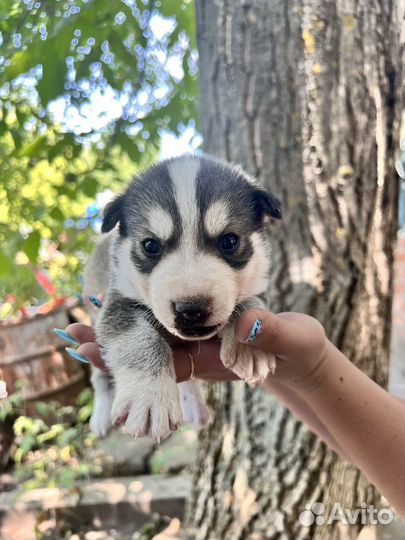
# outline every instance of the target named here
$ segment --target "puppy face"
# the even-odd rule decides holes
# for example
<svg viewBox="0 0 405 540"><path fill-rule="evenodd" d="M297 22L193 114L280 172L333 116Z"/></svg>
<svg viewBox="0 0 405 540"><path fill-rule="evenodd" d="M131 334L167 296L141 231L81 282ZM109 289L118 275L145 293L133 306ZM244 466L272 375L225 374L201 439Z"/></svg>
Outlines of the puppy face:
<svg viewBox="0 0 405 540"><path fill-rule="evenodd" d="M113 286L126 296L137 299L151 309L156 319L172 333L184 339L206 339L213 336L227 321L239 303L266 290L269 261L269 254L264 225L267 217L281 218L280 203L270 195L256 187L244 173L228 164L206 156L193 156L188 155L159 163L133 182L125 193L108 205L105 212L102 230L107 233L119 222L119 239L116 245Z"/></svg>

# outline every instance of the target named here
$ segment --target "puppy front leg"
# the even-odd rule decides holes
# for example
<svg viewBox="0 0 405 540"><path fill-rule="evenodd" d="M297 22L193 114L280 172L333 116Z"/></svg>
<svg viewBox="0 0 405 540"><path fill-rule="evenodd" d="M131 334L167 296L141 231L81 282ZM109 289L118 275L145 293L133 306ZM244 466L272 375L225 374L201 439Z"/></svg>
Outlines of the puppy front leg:
<svg viewBox="0 0 405 540"><path fill-rule="evenodd" d="M189 380L178 384L180 396L180 401L184 422L192 424L197 429L203 428L208 425L210 418L210 414L208 409L198 381L194 380Z"/></svg>
<svg viewBox="0 0 405 540"><path fill-rule="evenodd" d="M97 337L103 348L103 356L115 380L115 396L112 408L112 420L114 424L122 424L127 432L135 437L148 436L159 442L178 428L182 421L182 415L179 400L179 394L176 382L171 349L167 343L151 324L146 320L142 312L129 314L132 319L128 325L128 313L125 302L122 302L122 316L116 316L121 306L119 301L115 300L114 310L110 310L107 302L97 327Z"/></svg>
<svg viewBox="0 0 405 540"><path fill-rule="evenodd" d="M114 394L113 382L112 378L95 367L92 367L92 371L91 380L94 391L94 398L93 409L89 425L91 430L97 437L102 438L106 436L111 430L113 426L111 420L111 412Z"/></svg>
<svg viewBox="0 0 405 540"><path fill-rule="evenodd" d="M235 335L235 331L236 321L229 324L221 331L220 336L222 341L221 346L220 356L223 363L227 368L231 370L243 380L251 384L262 382L266 379L269 374L274 374L276 367L276 363L275 356L237 341ZM264 301L257 297L253 297L239 306L239 313L252 308L266 308Z"/></svg>

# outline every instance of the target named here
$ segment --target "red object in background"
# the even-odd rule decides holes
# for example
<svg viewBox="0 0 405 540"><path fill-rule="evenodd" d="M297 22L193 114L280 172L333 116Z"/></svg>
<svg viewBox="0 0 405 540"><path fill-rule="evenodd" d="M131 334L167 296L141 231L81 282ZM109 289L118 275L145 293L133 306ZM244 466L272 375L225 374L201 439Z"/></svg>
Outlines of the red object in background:
<svg viewBox="0 0 405 540"><path fill-rule="evenodd" d="M34 274L37 282L49 296L56 296L56 288L54 287L45 273L39 270L34 269Z"/></svg>
<svg viewBox="0 0 405 540"><path fill-rule="evenodd" d="M26 317L30 315L28 313L24 306L20 306L22 307L19 307L19 311L20 311L22 317Z"/></svg>
<svg viewBox="0 0 405 540"><path fill-rule="evenodd" d="M43 272L34 268L33 271L37 282L48 295L51 296L51 299L38 307L37 312L39 314L45 314L49 313L65 303L66 297L57 297L57 293L56 289L49 279L47 275Z"/></svg>
<svg viewBox="0 0 405 540"><path fill-rule="evenodd" d="M65 304L66 298L64 297L59 297L61 298L56 298L49 301L39 306L36 312L39 314L45 314L49 313L53 311L62 305Z"/></svg>

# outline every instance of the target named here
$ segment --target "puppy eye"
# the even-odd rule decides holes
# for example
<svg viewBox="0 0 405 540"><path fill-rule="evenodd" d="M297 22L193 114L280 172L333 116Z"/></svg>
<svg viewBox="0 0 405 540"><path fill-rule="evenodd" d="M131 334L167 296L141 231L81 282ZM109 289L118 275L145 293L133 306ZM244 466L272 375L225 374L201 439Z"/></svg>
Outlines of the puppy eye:
<svg viewBox="0 0 405 540"><path fill-rule="evenodd" d="M154 239L148 238L144 240L143 239L142 244L143 248L146 254L152 256L156 256L160 254L161 250L161 245L159 241Z"/></svg>
<svg viewBox="0 0 405 540"><path fill-rule="evenodd" d="M234 252L237 248L239 244L239 238L236 234L232 233L228 233L219 237L217 245L220 250L221 251L227 254L230 254Z"/></svg>

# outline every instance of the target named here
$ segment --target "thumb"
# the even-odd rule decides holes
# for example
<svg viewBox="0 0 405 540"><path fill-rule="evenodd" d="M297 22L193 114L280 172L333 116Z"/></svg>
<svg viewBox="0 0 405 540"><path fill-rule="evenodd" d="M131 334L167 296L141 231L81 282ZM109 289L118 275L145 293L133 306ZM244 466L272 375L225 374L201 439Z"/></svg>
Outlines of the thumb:
<svg viewBox="0 0 405 540"><path fill-rule="evenodd" d="M285 353L291 346L291 339L293 336L294 327L292 330L290 322L287 318L281 318L268 310L258 309L251 309L242 314L236 326L235 334L238 341L249 344L253 347L274 353Z"/></svg>

